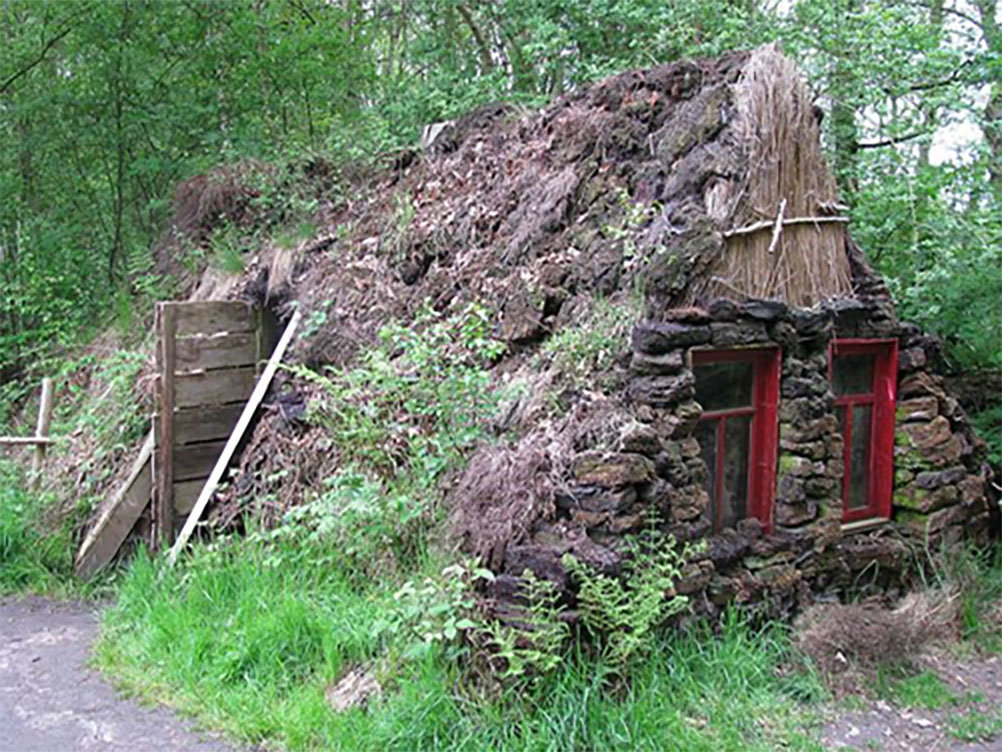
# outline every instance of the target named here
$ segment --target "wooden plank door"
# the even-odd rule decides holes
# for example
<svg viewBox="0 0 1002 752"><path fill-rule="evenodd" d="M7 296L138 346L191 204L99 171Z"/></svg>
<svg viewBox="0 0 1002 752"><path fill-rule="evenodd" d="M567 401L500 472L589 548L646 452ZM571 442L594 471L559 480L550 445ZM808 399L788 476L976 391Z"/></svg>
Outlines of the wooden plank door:
<svg viewBox="0 0 1002 752"><path fill-rule="evenodd" d="M156 443L154 455L153 544L157 549L172 544L177 527L191 508L239 417L242 407L252 392L260 362L268 357L270 349L260 311L246 303L235 301L179 302L158 303L156 308L158 392L153 431Z"/></svg>

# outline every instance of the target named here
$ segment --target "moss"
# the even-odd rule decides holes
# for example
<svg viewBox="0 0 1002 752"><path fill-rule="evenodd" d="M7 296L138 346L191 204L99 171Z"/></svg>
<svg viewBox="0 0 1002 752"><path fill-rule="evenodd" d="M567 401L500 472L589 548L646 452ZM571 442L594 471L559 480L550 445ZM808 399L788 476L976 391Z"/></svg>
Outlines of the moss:
<svg viewBox="0 0 1002 752"><path fill-rule="evenodd" d="M923 500L927 498L929 494L927 490L913 487L909 487L909 489L897 492L893 496L893 505L900 508L917 510L921 507Z"/></svg>
<svg viewBox="0 0 1002 752"><path fill-rule="evenodd" d="M919 523L924 525L928 521L928 516L919 512L907 511L898 511L895 516L895 520L902 523Z"/></svg>
<svg viewBox="0 0 1002 752"><path fill-rule="evenodd" d="M903 467L898 467L895 469L894 480L895 486L903 486L908 484L914 479L915 475L910 469Z"/></svg>
<svg viewBox="0 0 1002 752"><path fill-rule="evenodd" d="M788 454L780 454L778 465L778 476L781 477L791 473L797 463L794 457Z"/></svg>

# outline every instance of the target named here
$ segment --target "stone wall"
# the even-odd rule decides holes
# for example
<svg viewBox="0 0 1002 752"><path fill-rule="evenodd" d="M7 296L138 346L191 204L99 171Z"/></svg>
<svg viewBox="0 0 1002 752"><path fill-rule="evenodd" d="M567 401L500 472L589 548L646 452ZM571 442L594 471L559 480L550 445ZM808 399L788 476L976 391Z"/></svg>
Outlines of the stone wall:
<svg viewBox="0 0 1002 752"><path fill-rule="evenodd" d="M713 615L729 603L755 604L771 615L784 616L814 598L834 599L854 588L898 589L913 556L925 548L987 534L988 514L981 446L957 401L947 394L934 368L938 355L938 343L911 326L897 322L886 295L841 300L821 309L797 309L769 300L741 304L720 300L704 308L675 309L658 321L644 321L634 328L625 399L622 405L625 429L613 450L582 449L572 460L552 518L538 522L527 540L508 546L493 594L502 601L517 591L517 577L527 568L566 587L569 581L559 558L568 552L608 573L618 570L622 537L640 530L652 510L679 542L706 540L705 550L690 562L677 591L691 595L696 611ZM703 485L707 470L693 432L703 410L695 400L695 380L691 366L692 348L780 347L782 355L780 387L776 492L771 531L753 518L713 536L707 517L709 499ZM834 337L900 340L892 520L842 527L842 442L828 380L828 348Z"/></svg>

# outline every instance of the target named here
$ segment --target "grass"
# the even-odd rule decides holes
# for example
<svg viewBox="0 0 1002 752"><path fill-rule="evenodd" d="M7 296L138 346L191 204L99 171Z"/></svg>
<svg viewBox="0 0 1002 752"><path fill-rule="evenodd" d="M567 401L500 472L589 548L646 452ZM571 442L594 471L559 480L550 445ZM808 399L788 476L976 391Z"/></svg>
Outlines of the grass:
<svg viewBox="0 0 1002 752"><path fill-rule="evenodd" d="M64 598L84 599L108 596L114 583L115 573L105 573L87 582L82 582L75 578L73 569L76 546L75 531L76 517L67 518L57 525L44 518L44 511L55 504L56 498L51 492L36 493L29 491L25 469L11 461L0 459L0 596L33 594Z"/></svg>
<svg viewBox="0 0 1002 752"><path fill-rule="evenodd" d="M878 673L876 692L877 696L895 702L901 706L937 710L947 707L962 700L933 672L926 670L914 675L897 678L889 678L885 672Z"/></svg>
<svg viewBox="0 0 1002 752"><path fill-rule="evenodd" d="M972 743L983 741L987 742L1002 734L1002 710L994 708L986 712L975 708L962 715L955 715L949 720L948 727L950 734L960 741Z"/></svg>
<svg viewBox="0 0 1002 752"><path fill-rule="evenodd" d="M72 588L72 541L69 531L42 532L40 516L46 500L27 491L25 474L14 462L0 460L0 595L28 592L41 593L65 593Z"/></svg>
<svg viewBox="0 0 1002 752"><path fill-rule="evenodd" d="M822 697L822 689L812 674L782 671L789 656L787 635L781 627L756 630L734 615L716 638L703 629L658 638L650 659L635 668L628 690L616 694L603 687L603 671L589 655L573 655L536 687L491 693L471 684L459 666L439 651L390 667L378 661L387 646L372 635L397 583L374 581L359 587L333 568L276 566L267 547L245 543L228 543L198 554L182 568L169 572L149 556L140 556L121 584L118 605L107 613L96 655L99 665L124 687L143 696L165 700L210 725L250 743L273 742L287 749L402 750L723 750L820 749L805 730L813 720L802 703ZM326 704L323 690L350 666L374 661L386 691L366 709L336 715Z"/></svg>

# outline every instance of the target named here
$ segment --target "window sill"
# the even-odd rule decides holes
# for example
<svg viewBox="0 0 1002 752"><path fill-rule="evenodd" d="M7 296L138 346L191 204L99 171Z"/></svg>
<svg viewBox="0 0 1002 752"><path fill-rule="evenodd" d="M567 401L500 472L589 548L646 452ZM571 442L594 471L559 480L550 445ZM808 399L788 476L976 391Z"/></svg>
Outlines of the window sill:
<svg viewBox="0 0 1002 752"><path fill-rule="evenodd" d="M883 518L872 518L841 524L841 533L851 533L864 532L873 529L881 527L889 523L891 519Z"/></svg>

